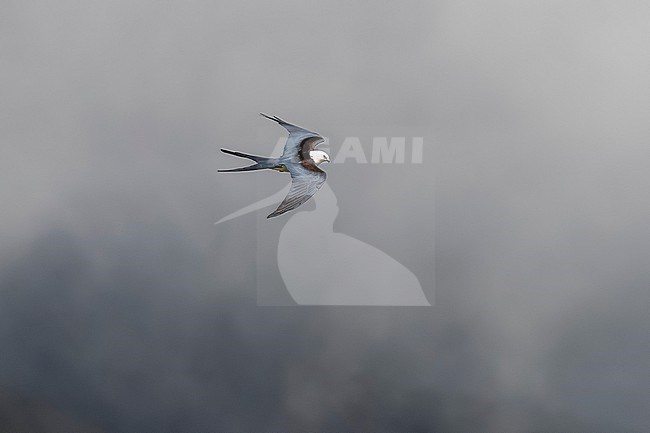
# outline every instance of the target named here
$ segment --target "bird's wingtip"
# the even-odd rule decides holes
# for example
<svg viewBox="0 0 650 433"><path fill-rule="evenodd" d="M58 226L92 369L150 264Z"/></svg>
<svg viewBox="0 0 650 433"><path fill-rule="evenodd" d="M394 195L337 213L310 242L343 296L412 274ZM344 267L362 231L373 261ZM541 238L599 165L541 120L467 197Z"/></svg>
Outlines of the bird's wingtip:
<svg viewBox="0 0 650 433"><path fill-rule="evenodd" d="M269 115L262 112L258 113L263 117L276 122L280 124L286 124L287 122L277 116L273 115Z"/></svg>

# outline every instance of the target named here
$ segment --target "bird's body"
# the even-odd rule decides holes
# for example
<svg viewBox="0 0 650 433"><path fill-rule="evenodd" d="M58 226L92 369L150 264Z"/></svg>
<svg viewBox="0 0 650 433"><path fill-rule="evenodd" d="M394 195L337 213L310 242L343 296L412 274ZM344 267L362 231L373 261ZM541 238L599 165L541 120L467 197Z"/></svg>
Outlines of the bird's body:
<svg viewBox="0 0 650 433"><path fill-rule="evenodd" d="M281 172L289 172L292 178L291 188L283 201L274 212L270 214L267 218L275 217L300 206L313 196L326 180L326 173L318 167L322 162L330 162L329 156L321 150L315 150L316 146L324 141L323 137L318 134L287 122L275 116L270 116L260 113L263 116L278 123L290 132L282 154L279 158L263 157L225 149L220 150L225 153L254 160L255 164L245 167L230 169L218 170L222 172L236 172L269 169Z"/></svg>

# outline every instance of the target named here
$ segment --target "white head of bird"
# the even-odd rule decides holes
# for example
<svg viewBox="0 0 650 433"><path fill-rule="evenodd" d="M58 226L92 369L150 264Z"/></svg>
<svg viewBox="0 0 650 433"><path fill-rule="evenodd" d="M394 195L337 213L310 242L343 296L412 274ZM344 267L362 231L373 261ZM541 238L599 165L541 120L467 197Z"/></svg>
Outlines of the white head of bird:
<svg viewBox="0 0 650 433"><path fill-rule="evenodd" d="M328 154L323 151L319 150L311 150L309 154L311 159L313 160L316 165L318 165L322 163L323 162L330 162L330 159Z"/></svg>

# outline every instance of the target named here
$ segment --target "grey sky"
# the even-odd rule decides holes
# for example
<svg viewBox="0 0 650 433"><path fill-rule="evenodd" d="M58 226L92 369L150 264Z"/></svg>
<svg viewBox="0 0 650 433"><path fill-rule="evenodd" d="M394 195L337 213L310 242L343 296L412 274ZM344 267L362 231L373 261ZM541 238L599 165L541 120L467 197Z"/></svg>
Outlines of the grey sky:
<svg viewBox="0 0 650 433"><path fill-rule="evenodd" d="M648 427L649 353L650 185L650 86L650 6L642 2L267 2L4 2L0 8L0 188L3 206L0 233L0 390L47 402L66 414L107 431L598 431L639 432ZM408 226L377 236L383 226L362 222L399 220L404 214L385 209L385 196L400 196L403 184L385 180L372 184L373 174L396 167L346 164L326 166L347 234L406 258L419 227L435 234L435 257L415 265L415 274L435 263L435 306L431 308L261 308L256 306L256 218L249 215L224 229L213 222L262 196L260 176L219 177L215 169L237 166L217 149L222 146L265 155L273 148L281 132L255 115L260 111L278 115L339 142L346 136L408 129L433 133L421 175L423 194L436 200L411 201ZM288 180L267 172L271 194ZM358 200L352 189L355 169L358 173Z"/></svg>

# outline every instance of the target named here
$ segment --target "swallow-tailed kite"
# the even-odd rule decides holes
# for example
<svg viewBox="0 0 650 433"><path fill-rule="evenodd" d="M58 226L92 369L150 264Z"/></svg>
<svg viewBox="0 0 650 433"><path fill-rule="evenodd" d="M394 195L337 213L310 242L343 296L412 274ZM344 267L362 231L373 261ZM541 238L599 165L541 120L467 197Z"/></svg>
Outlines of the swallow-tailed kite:
<svg viewBox="0 0 650 433"><path fill-rule="evenodd" d="M316 146L324 141L323 137L318 134L287 122L275 116L270 116L260 113L264 117L276 122L285 128L289 133L282 156L278 158L271 158L247 154L222 148L221 151L225 153L254 160L255 164L245 167L231 169L217 170L221 172L234 172L270 169L282 172L290 172L292 183L288 194L276 210L267 216L267 218L275 217L300 206L313 196L326 180L326 173L317 167L323 162L330 162L330 158L324 151L314 150Z"/></svg>

